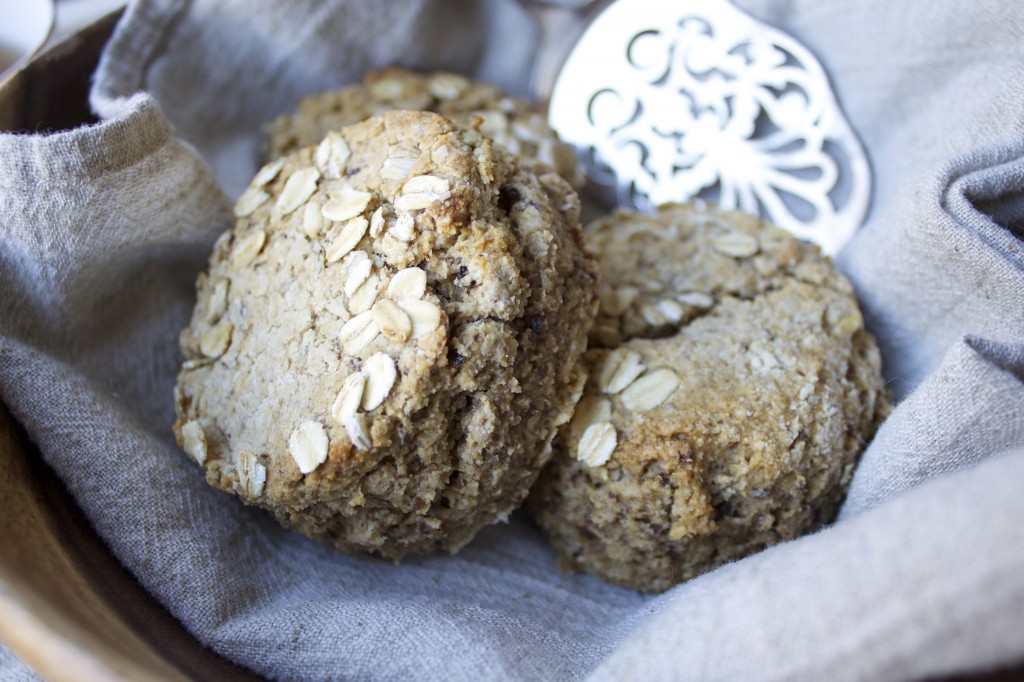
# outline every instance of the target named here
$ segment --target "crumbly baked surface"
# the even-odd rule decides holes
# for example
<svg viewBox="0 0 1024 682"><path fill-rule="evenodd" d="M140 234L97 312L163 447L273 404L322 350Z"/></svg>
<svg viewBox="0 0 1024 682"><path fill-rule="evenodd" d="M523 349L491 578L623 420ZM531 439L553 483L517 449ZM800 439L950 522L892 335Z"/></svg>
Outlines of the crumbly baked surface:
<svg viewBox="0 0 1024 682"><path fill-rule="evenodd" d="M561 142L548 124L544 111L523 99L510 97L496 86L471 80L461 75L445 72L419 73L395 67L368 72L361 83L300 99L295 115L278 117L269 127L269 158L273 159L301 147L317 143L326 133L390 110L432 111L466 127L477 126L479 131L514 153L541 160L551 166L577 189L582 187L584 179L573 148Z"/></svg>
<svg viewBox="0 0 1024 682"><path fill-rule="evenodd" d="M556 548L564 565L640 591L658 592L719 565L816 528L834 517L862 450L890 409L874 338L866 331L850 285L818 250L750 216L693 205L669 205L654 216L620 213L589 226L585 237L600 259L601 308L584 361L591 375L572 421L560 430L553 457L531 494L526 506Z"/></svg>
<svg viewBox="0 0 1024 682"><path fill-rule="evenodd" d="M517 158L474 131L465 130L432 113L391 112L327 135L318 146L303 148L262 168L236 204L237 225L217 242L207 272L198 277L198 305L179 342L185 358L175 391L177 419L173 429L181 447L202 466L208 483L272 512L283 524L350 552L393 559L462 547L480 528L517 508L548 458L554 430L568 419L584 384L579 362L597 306L595 262L582 248L578 199L565 180L541 164Z"/></svg>

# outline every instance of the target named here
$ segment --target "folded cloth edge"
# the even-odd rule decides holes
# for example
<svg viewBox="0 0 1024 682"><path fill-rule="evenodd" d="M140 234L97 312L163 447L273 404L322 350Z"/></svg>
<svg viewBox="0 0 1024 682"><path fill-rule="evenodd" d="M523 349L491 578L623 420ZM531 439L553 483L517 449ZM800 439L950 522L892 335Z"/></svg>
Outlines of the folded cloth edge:
<svg viewBox="0 0 1024 682"><path fill-rule="evenodd" d="M174 135L156 100L149 93L139 93L107 105L108 117L97 123L69 130L45 134L0 133L0 187L34 188L71 185L131 166L153 153L155 149L173 140ZM25 163L26 157L31 158L32 164Z"/></svg>
<svg viewBox="0 0 1024 682"><path fill-rule="evenodd" d="M160 54L168 27L174 24L190 6L190 0L163 0L159 2L131 2L118 22L101 55L95 74L102 74L102 78L94 76L94 82L89 94L90 104L96 114L103 118L112 118L118 115L118 102L133 93L146 91L145 77L150 62ZM141 57L147 68L138 68L138 61Z"/></svg>

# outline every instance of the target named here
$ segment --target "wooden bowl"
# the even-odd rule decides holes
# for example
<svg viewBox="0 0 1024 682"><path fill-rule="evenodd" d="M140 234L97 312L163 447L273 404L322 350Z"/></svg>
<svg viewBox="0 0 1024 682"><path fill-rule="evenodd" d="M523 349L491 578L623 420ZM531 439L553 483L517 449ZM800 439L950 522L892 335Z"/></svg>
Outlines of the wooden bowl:
<svg viewBox="0 0 1024 682"><path fill-rule="evenodd" d="M74 503L61 482L41 460L40 456L5 407L0 403L0 499L4 500L0 526L0 641L49 681L118 681L250 680L259 679L202 648L118 563ZM96 121L88 109L88 89L99 55L120 14L115 12L39 56L0 86L0 131L57 131Z"/></svg>

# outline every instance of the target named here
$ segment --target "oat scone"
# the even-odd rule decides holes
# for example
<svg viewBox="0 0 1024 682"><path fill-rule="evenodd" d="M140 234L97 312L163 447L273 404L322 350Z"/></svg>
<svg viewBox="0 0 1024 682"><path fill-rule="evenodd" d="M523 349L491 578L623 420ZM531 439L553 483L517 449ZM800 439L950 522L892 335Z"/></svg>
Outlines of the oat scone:
<svg viewBox="0 0 1024 682"><path fill-rule="evenodd" d="M208 483L274 513L283 524L349 552L393 559L462 547L481 527L517 508L548 458L554 430L568 419L584 384L579 362L597 306L594 260L583 250L576 195L565 181L545 166L518 157L433 113L392 112L328 135L318 146L303 148L262 168L236 204L237 225L216 243L208 272L199 277L197 307L180 340L185 361L177 380L175 433L181 447L201 465Z"/></svg>
<svg viewBox="0 0 1024 682"><path fill-rule="evenodd" d="M362 82L300 99L295 115L278 117L269 127L269 158L273 159L301 147L317 143L326 133L390 110L432 111L468 128L479 123L479 131L514 153L541 160L551 166L577 189L583 186L583 175L572 147L562 142L548 124L545 114L539 107L520 98L510 97L496 86L472 80L457 74L446 72L420 73L392 67L367 73Z"/></svg>
<svg viewBox="0 0 1024 682"><path fill-rule="evenodd" d="M641 591L656 593L722 564L813 529L834 518L862 449L890 409L874 338L866 331L850 285L817 249L751 217L693 205L669 205L653 216L620 213L588 227L585 237L598 255L601 278L601 317L585 361L591 376L572 421L560 430L553 457L531 494L526 506L559 553L562 564Z"/></svg>

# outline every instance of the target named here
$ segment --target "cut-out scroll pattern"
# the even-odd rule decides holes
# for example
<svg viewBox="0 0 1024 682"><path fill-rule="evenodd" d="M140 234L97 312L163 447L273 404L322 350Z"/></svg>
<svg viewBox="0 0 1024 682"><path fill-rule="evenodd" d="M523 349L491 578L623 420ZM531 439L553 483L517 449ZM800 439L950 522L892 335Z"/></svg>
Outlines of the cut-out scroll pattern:
<svg viewBox="0 0 1024 682"><path fill-rule="evenodd" d="M696 11L654 24L657 28L631 29L604 44L601 60L614 68L591 63L588 76L576 81L575 106L586 110L575 114L567 137L581 149L591 175L598 183L616 187L619 203L645 208L668 201L706 197L724 206L759 213L802 236L820 242L830 251L836 250L862 220L866 208L869 178L862 149L840 112L823 70L807 49L783 33L758 25L729 4L705 1ZM560 133L567 128L556 120L558 87L552 103L552 119ZM574 68L575 53L566 66L567 73Z"/></svg>

